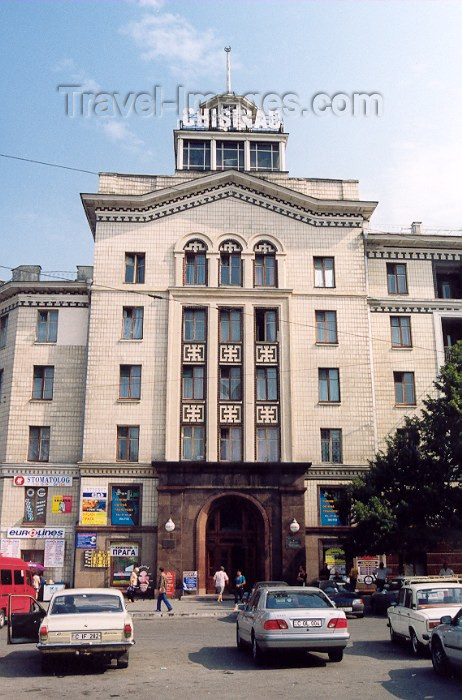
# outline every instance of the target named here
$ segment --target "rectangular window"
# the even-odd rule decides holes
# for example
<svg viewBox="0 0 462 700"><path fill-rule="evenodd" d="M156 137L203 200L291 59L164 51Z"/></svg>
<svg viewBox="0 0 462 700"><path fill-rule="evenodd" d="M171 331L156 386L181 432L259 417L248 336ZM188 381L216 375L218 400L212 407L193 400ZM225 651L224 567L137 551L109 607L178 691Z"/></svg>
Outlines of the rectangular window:
<svg viewBox="0 0 462 700"><path fill-rule="evenodd" d="M117 461L132 462L138 462L139 448L139 426L117 426Z"/></svg>
<svg viewBox="0 0 462 700"><path fill-rule="evenodd" d="M270 428L257 428L256 435L257 440L256 441L257 452L256 459L257 462L277 462L280 460L279 451L279 428L274 427Z"/></svg>
<svg viewBox="0 0 462 700"><path fill-rule="evenodd" d="M256 335L256 342L276 342L277 336L277 313L275 310L257 309L255 311Z"/></svg>
<svg viewBox="0 0 462 700"><path fill-rule="evenodd" d="M0 348L2 348L6 346L7 339L8 319L8 314L6 314L0 317Z"/></svg>
<svg viewBox="0 0 462 700"><path fill-rule="evenodd" d="M205 253L191 253L187 252L185 256L185 285L206 285L207 262Z"/></svg>
<svg viewBox="0 0 462 700"><path fill-rule="evenodd" d="M123 319L122 338L127 340L136 339L143 339L143 329L144 307L123 307Z"/></svg>
<svg viewBox="0 0 462 700"><path fill-rule="evenodd" d="M256 171L278 171L280 166L279 161L279 143L261 142L251 142L250 147L250 169Z"/></svg>
<svg viewBox="0 0 462 700"><path fill-rule="evenodd" d="M240 286L242 277L241 272L242 268L241 261L241 257L240 253L233 253L229 254L225 253L221 253L220 260L220 285L227 285Z"/></svg>
<svg viewBox="0 0 462 700"><path fill-rule="evenodd" d="M205 450L204 427L200 426L182 426L182 460L202 461L205 460Z"/></svg>
<svg viewBox="0 0 462 700"><path fill-rule="evenodd" d="M53 396L54 374L54 366L34 366L33 373L33 385L32 398L35 400L52 400Z"/></svg>
<svg viewBox="0 0 462 700"><path fill-rule="evenodd" d="M136 400L140 399L141 387L141 365L120 365L119 392L119 399L129 399Z"/></svg>
<svg viewBox="0 0 462 700"><path fill-rule="evenodd" d="M190 140L183 140L183 169L188 170L210 170L210 141Z"/></svg>
<svg viewBox="0 0 462 700"><path fill-rule="evenodd" d="M37 336L36 338L37 342L57 342L58 314L57 310L52 311L38 311L37 326Z"/></svg>
<svg viewBox="0 0 462 700"><path fill-rule="evenodd" d="M388 294L408 294L406 264L398 263L387 263L387 278Z"/></svg>
<svg viewBox="0 0 462 700"><path fill-rule="evenodd" d="M256 371L256 395L257 401L277 401L278 397L277 367L258 367Z"/></svg>
<svg viewBox="0 0 462 700"><path fill-rule="evenodd" d="M320 288L331 288L335 287L334 257L314 257L315 282L314 286Z"/></svg>
<svg viewBox="0 0 462 700"><path fill-rule="evenodd" d="M23 523L27 523L44 524L46 521L46 515L47 497L48 489L45 487L25 487L25 502Z"/></svg>
<svg viewBox="0 0 462 700"><path fill-rule="evenodd" d="M220 400L233 400L237 401L241 400L242 396L241 367L220 366Z"/></svg>
<svg viewBox="0 0 462 700"><path fill-rule="evenodd" d="M411 325L410 317L404 316L390 316L392 348L408 348L412 347L411 330Z"/></svg>
<svg viewBox="0 0 462 700"><path fill-rule="evenodd" d="M260 254L255 254L255 287L276 287L276 260L274 255Z"/></svg>
<svg viewBox="0 0 462 700"><path fill-rule="evenodd" d="M415 385L414 372L394 372L395 402L398 405L416 405L415 392Z"/></svg>
<svg viewBox="0 0 462 700"><path fill-rule="evenodd" d="M322 462L331 463L342 463L342 431L339 429L321 429L321 458Z"/></svg>
<svg viewBox="0 0 462 700"><path fill-rule="evenodd" d="M183 383L182 396L184 400L201 400L205 398L204 385L204 366L184 366L183 369L182 385Z"/></svg>
<svg viewBox="0 0 462 700"><path fill-rule="evenodd" d="M205 341L206 327L206 317L205 310L201 309L185 309L183 319L183 340L189 342L193 341L198 342Z"/></svg>
<svg viewBox="0 0 462 700"><path fill-rule="evenodd" d="M239 342L242 340L241 327L241 310L228 309L220 309L220 342Z"/></svg>
<svg viewBox="0 0 462 700"><path fill-rule="evenodd" d="M242 431L240 427L235 427L231 428L220 428L220 436L219 457L220 461L242 461Z"/></svg>
<svg viewBox="0 0 462 700"><path fill-rule="evenodd" d="M138 485L122 485L118 486L111 486L111 525L120 526L139 526L141 523L140 515L141 503L141 487Z"/></svg>
<svg viewBox="0 0 462 700"><path fill-rule="evenodd" d="M233 169L240 170L244 170L244 142L222 141L217 141L216 146L216 164L217 170Z"/></svg>
<svg viewBox="0 0 462 700"><path fill-rule="evenodd" d="M332 403L340 401L339 370L336 368L319 368L319 402L328 402Z"/></svg>
<svg viewBox="0 0 462 700"><path fill-rule="evenodd" d="M145 253L125 253L125 283L135 284L136 283L141 284L145 282Z"/></svg>
<svg viewBox="0 0 462 700"><path fill-rule="evenodd" d="M29 438L28 461L49 462L50 427L47 427L37 426L37 427L29 427Z"/></svg>
<svg viewBox="0 0 462 700"><path fill-rule="evenodd" d="M337 337L337 320L335 311L315 311L316 327L316 342L320 344L337 344L338 340Z"/></svg>

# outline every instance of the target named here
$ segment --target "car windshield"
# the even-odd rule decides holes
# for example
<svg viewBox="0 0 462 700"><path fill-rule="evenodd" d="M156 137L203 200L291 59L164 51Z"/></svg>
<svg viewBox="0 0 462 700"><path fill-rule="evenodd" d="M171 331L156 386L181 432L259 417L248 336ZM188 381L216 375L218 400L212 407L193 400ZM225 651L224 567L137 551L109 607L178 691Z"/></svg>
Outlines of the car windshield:
<svg viewBox="0 0 462 700"><path fill-rule="evenodd" d="M420 607L434 605L440 606L449 605L462 605L462 587L437 587L433 588L418 590L416 595L417 605Z"/></svg>
<svg viewBox="0 0 462 700"><path fill-rule="evenodd" d="M265 609L292 609L315 608L328 608L333 606L321 592L297 591L297 593L293 593L289 591L274 591L267 594Z"/></svg>
<svg viewBox="0 0 462 700"><path fill-rule="evenodd" d="M121 600L118 596L86 593L71 595L60 595L55 598L49 615L74 614L103 613L121 612L123 608Z"/></svg>

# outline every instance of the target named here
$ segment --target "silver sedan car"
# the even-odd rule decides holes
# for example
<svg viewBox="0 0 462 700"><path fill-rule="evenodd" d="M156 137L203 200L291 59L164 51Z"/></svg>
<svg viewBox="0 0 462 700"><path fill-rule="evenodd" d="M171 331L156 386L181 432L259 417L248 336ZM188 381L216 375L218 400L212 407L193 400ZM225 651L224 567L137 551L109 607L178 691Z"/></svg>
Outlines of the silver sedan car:
<svg viewBox="0 0 462 700"><path fill-rule="evenodd" d="M318 588L304 587L278 586L259 588L254 592L245 608L239 611L237 618L236 637L238 649L250 645L255 663L261 662L266 651L277 650L298 650L324 652L328 654L330 661L339 662L343 659L343 651L349 640L349 634L345 612L336 608L334 603Z"/></svg>

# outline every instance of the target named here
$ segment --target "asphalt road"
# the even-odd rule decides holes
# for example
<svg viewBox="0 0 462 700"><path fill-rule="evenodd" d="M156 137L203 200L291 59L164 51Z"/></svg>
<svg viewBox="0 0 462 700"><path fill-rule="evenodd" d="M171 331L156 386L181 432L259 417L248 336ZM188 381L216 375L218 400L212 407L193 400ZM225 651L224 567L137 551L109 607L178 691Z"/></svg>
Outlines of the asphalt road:
<svg viewBox="0 0 462 700"><path fill-rule="evenodd" d="M351 642L341 663L329 663L326 655L312 653L300 656L276 656L259 668L255 667L249 654L239 652L235 646L235 614L218 618L163 618L135 621L136 646L132 649L129 669L102 668L83 661L61 664L54 675L42 675L38 653L33 645L6 646L6 629L0 630L0 697L12 700L38 694L41 700L90 697L102 700L109 698L150 698L162 695L165 700L214 698L246 700L252 698L268 700L279 698L322 700L388 700L396 698L404 700L454 700L462 698L462 676L441 679L433 672L430 658L414 659L406 646L394 646L388 640L388 631L384 618L374 617L349 621Z"/></svg>

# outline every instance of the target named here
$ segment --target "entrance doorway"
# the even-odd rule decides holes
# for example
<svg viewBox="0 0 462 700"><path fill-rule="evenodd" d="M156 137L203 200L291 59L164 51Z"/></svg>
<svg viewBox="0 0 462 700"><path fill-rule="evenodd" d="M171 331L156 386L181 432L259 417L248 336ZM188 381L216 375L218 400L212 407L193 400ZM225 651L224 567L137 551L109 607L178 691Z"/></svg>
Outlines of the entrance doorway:
<svg viewBox="0 0 462 700"><path fill-rule="evenodd" d="M206 534L206 593L216 592L212 576L223 565L229 577L230 581L228 590L232 590L235 575L238 568L246 577L248 591L255 581L264 579L265 543L263 518L255 506L245 499L233 496L220 499L212 508L207 519Z"/></svg>

